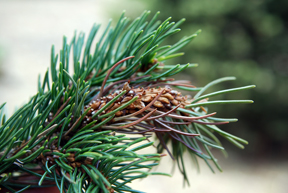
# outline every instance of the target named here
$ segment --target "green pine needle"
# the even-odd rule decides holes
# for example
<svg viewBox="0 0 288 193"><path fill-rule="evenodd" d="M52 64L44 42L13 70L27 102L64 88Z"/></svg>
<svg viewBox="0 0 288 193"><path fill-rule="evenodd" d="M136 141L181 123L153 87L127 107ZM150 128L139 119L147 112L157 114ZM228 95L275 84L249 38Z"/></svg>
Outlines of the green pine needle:
<svg viewBox="0 0 288 193"><path fill-rule="evenodd" d="M252 100L223 100L207 101L207 98L223 94L254 88L254 85L222 90L204 94L210 87L225 81L235 80L235 77L226 77L215 80L203 87L195 88L191 86L175 82L168 78L198 64L190 64L164 65L167 60L182 56L181 48L191 42L201 31L201 29L188 37L184 37L171 46L163 44L166 39L181 31L178 27L183 23L185 18L173 23L171 16L162 22L157 20L159 11L149 20L150 11L146 11L132 22L122 14L113 28L111 20L102 34L99 34L100 25L94 23L86 41L84 33L75 34L70 43L64 35L62 49L56 55L54 46L51 47L50 71L47 70L42 81L39 75L38 84L38 92L25 104L10 117L6 118L4 111L5 102L0 107L0 176L0 186L8 189L13 192L22 192L30 187L56 185L61 192L141 192L127 186L131 181L153 175L171 176L161 172L149 172L152 168L158 165L164 149L168 150L168 154L175 160L184 179L184 184L189 184L188 178L189 174L185 167L184 153L188 152L198 168L197 158L203 159L214 173L211 162L221 171L220 167L211 149L218 149L226 155L224 148L217 136L221 136L240 148L244 148L247 141L222 130L215 125L224 123L237 121L237 119L212 117L204 106L224 104L245 103L252 103ZM107 96L116 92L127 82L134 88L164 84L171 85L183 90L197 92L191 103L182 108L178 108L167 116L160 117L155 121L142 120L142 114L133 115L121 121L115 119L115 113L124 110L136 101L140 100L140 96L135 96L130 100L119 104L120 106L111 111L107 111L115 102L126 96L128 91L122 90L114 97L105 102L97 112L91 113L92 109L90 105L93 100L102 101ZM29 185L19 180L16 185L9 182L15 172L19 175L29 175L37 177L38 183L33 182ZM159 140L155 143L157 153L154 152L143 154L137 152L154 145L154 141L147 140L153 131ZM153 127L147 132L138 132L142 137L127 137L119 133L132 133L142 125L149 128ZM114 127L116 125L127 125L127 123L136 123L127 128ZM166 132L168 127L178 130L178 132ZM192 137L183 134L201 134ZM13 189L15 185L22 190L17 191ZM171 142L171 151L167 148ZM150 117L159 116L152 113ZM162 128L160 122L167 127ZM142 109L148 112L152 109Z"/></svg>

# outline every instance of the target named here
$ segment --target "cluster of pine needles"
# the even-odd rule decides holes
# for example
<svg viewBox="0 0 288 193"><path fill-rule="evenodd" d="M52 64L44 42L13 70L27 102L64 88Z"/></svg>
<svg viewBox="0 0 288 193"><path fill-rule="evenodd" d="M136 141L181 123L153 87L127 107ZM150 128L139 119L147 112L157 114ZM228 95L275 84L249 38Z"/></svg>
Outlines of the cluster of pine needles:
<svg viewBox="0 0 288 193"><path fill-rule="evenodd" d="M59 59L52 45L51 56L51 66L45 75L42 82L39 76L38 93L6 120L3 110L4 104L0 108L1 112L0 139L0 187L5 188L13 192L20 192L33 187L57 186L61 192L101 192L105 193L116 192L141 192L130 188L127 184L136 179L143 178L149 175L168 175L168 174L150 171L154 166L158 165L161 157L166 155L171 157L178 166L184 178L184 182L189 184L183 157L184 153L188 152L197 165L197 159L203 159L213 172L212 162L221 172L221 169L211 151L212 148L221 150L225 155L219 136L242 148L246 141L238 137L221 130L218 125L236 121L237 119L215 117L216 112L208 113L207 106L217 104L251 103L251 100L210 100L212 96L253 88L253 85L217 91L205 94L206 90L221 82L235 80L234 76L217 79L203 87L196 87L186 80L175 80L170 77L188 68L197 66L197 64L187 64L165 65L165 61L183 55L179 50L197 36L200 30L188 37L184 37L173 45L162 45L163 40L180 31L179 26L185 19L175 22L170 22L171 18L161 22L157 20L158 12L148 21L149 11L145 11L142 15L131 22L122 14L115 27L111 27L111 20L103 33L95 40L100 25L94 25L85 43L83 33L74 36L69 44L65 36L63 40L63 47L60 52ZM149 146L154 146L155 151L148 154L136 153ZM191 96L182 95L183 90L191 92Z"/></svg>

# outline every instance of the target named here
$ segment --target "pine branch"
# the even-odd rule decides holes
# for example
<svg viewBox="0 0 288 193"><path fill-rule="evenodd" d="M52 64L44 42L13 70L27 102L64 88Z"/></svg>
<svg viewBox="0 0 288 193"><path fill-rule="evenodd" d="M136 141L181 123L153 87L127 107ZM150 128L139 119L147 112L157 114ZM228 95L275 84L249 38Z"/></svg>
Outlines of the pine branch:
<svg viewBox="0 0 288 193"><path fill-rule="evenodd" d="M183 156L185 151L190 153L194 161L197 157L204 160L213 172L210 159L220 171L222 171L210 149L214 148L226 152L217 136L221 136L242 149L247 141L223 131L217 126L226 123L237 121L237 119L220 118L213 117L217 113L209 113L206 106L216 104L251 103L251 100L239 100L209 101L208 97L249 89L254 85L213 92L203 95L207 89L214 85L234 78L229 77L216 80L201 88L197 88L186 81L176 81L172 78L168 78L188 68L197 66L197 64L165 65L164 61L183 55L179 50L197 36L200 31L188 37L184 37L172 46L160 44L168 37L181 31L177 28L184 20L175 23L169 18L162 23L157 20L157 12L150 21L146 21L150 12L146 11L138 18L131 22L122 14L114 29L111 25L111 21L97 42L95 38L100 26L94 24L85 44L83 33L74 36L70 44L63 37L63 47L60 53L59 62L53 45L51 51L51 83L48 70L42 82L38 81L38 92L30 101L17 111L7 121L3 111L4 104L0 106L1 113L0 140L0 185L16 193L15 186L25 189L31 187L56 185L63 192L138 192L125 185L136 179L143 178L149 175L168 175L149 171L157 165L165 150L177 163L185 181L189 184ZM154 134L157 138L156 153L140 155L136 152L153 144L148 138ZM194 98L184 97L178 89L189 91L198 91ZM74 71L69 73L70 54L72 54ZM27 175L34 176L34 181L24 180ZM137 137L129 138L125 134L132 134ZM168 143L172 143L172 150L168 148ZM11 175L18 171L19 176ZM137 145L140 141L144 144Z"/></svg>

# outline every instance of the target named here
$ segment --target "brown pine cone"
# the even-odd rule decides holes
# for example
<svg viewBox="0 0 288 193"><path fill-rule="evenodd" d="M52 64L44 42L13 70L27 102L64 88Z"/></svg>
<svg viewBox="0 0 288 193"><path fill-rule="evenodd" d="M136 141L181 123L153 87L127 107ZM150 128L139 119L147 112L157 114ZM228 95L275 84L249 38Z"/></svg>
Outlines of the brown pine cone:
<svg viewBox="0 0 288 193"><path fill-rule="evenodd" d="M180 108L184 108L187 105L191 103L186 96L182 96L180 92L173 90L169 87L147 88L130 88L129 84L125 83L122 89L115 92L109 95L93 101L86 106L85 105L85 110L90 107L91 107L90 111L88 112L85 120L85 124L91 122L93 114L94 114L110 101L124 90L126 90L126 94L125 94L119 98L113 103L104 111L99 114L99 116L104 115L102 114L108 113L116 109L125 103L129 102L133 98L137 96L139 98L124 109L116 112L115 116L117 117L131 114L136 112L146 107L150 103L158 96L157 100L151 106L157 109L163 111L161 112L166 112L172 109L172 106L177 106L178 104Z"/></svg>

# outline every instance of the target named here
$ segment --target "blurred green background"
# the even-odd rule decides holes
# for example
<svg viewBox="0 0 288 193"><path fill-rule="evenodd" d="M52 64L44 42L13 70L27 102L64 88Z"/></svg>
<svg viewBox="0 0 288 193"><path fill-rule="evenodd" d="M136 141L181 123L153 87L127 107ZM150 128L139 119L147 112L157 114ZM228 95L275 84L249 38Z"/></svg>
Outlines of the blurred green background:
<svg viewBox="0 0 288 193"><path fill-rule="evenodd" d="M179 59L177 57L177 63L200 63L198 68L185 71L187 77L191 79L193 83L198 86L202 86L215 79L225 76L237 76L237 81L227 83L218 89L254 84L258 87L252 90L248 90L244 92L237 92L223 97L233 99L252 99L255 103L252 105L245 105L217 106L217 116L229 117L233 116L239 118L238 123L232 123L221 127L248 140L249 144L244 151L235 151L241 155L245 155L245 159L274 158L287 159L288 139L288 56L288 30L288 0L282 0L275 1L269 0L257 0L253 1L233 0L223 0L219 1L203 0L160 0L156 1L146 1L153 12L160 11L162 20L167 18L167 16L172 16L172 20L177 21L184 17L186 21L181 27L182 31L168 40L171 44L184 35L189 35L202 28L200 35L191 43L184 48L185 55Z"/></svg>

